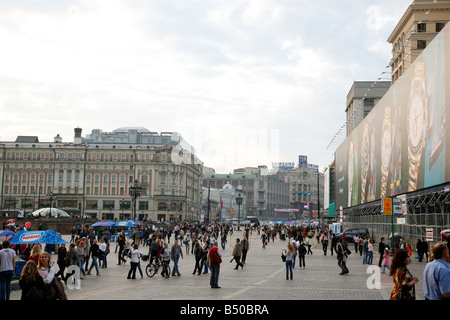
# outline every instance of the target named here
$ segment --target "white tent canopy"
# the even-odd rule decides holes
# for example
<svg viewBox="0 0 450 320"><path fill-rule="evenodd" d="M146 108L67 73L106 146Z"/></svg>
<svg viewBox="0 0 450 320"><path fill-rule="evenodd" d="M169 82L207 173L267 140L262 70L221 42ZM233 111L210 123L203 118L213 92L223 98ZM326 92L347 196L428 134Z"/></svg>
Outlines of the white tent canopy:
<svg viewBox="0 0 450 320"><path fill-rule="evenodd" d="M32 215L35 217L39 216L44 217L48 216L51 209L51 217L70 217L70 215L66 212L62 210L55 208L42 208L33 212Z"/></svg>

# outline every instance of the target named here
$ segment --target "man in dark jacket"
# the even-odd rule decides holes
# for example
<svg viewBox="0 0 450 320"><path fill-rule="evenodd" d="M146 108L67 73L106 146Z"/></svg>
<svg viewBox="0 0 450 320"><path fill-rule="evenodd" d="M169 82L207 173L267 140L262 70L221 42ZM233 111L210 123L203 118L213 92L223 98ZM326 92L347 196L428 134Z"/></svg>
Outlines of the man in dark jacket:
<svg viewBox="0 0 450 320"><path fill-rule="evenodd" d="M90 248L90 252L92 259L91 265L88 271L87 275L91 275L91 271L93 267L95 267L97 274L98 277L100 274L98 265L97 261L99 254L100 249L96 239L94 239L93 242L92 246Z"/></svg>
<svg viewBox="0 0 450 320"><path fill-rule="evenodd" d="M248 241L246 236L243 236L243 239L241 243L242 245L242 263L245 264L246 260L247 253L249 249L249 241Z"/></svg>
<svg viewBox="0 0 450 320"><path fill-rule="evenodd" d="M385 238L383 236L380 241L378 251L380 255L379 261L378 264L379 267L382 267L382 264L384 252L385 248L387 248L386 244L384 242Z"/></svg>

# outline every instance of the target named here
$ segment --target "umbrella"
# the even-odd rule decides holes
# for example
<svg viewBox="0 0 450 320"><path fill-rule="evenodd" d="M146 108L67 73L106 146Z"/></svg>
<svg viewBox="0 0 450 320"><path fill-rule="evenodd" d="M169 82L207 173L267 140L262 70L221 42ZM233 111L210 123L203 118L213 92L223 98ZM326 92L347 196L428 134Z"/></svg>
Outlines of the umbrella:
<svg viewBox="0 0 450 320"><path fill-rule="evenodd" d="M0 233L0 241L8 240L11 237L16 233L8 229L7 229L1 232Z"/></svg>
<svg viewBox="0 0 450 320"><path fill-rule="evenodd" d="M51 208L51 216L54 217L70 217L70 215L66 212L62 210L55 208ZM48 215L50 211L50 208L43 208L35 211L31 214L35 217L39 216L44 217Z"/></svg>
<svg viewBox="0 0 450 320"><path fill-rule="evenodd" d="M115 225L115 223L111 221L101 221L97 222L90 226L95 227L110 227Z"/></svg>
<svg viewBox="0 0 450 320"><path fill-rule="evenodd" d="M131 222L137 225L143 225L143 223L139 221L131 220Z"/></svg>
<svg viewBox="0 0 450 320"><path fill-rule="evenodd" d="M13 236L9 240L11 244L66 244L70 243L61 238L54 230L32 231L24 231L20 230Z"/></svg>
<svg viewBox="0 0 450 320"><path fill-rule="evenodd" d="M136 225L132 222L128 220L124 221L119 221L114 224L115 227L136 227Z"/></svg>

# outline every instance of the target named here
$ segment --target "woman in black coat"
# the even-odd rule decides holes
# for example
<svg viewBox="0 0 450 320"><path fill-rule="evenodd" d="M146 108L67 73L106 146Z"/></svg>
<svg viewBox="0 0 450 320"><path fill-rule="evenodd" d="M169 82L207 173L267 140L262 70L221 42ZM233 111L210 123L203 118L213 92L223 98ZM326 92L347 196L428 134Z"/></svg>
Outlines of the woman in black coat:
<svg viewBox="0 0 450 320"><path fill-rule="evenodd" d="M19 281L19 285L22 290L21 300L28 300L26 301L35 300L45 300L45 292L43 279L41 275L39 274L36 263L32 260L29 260L24 267L21 275Z"/></svg>

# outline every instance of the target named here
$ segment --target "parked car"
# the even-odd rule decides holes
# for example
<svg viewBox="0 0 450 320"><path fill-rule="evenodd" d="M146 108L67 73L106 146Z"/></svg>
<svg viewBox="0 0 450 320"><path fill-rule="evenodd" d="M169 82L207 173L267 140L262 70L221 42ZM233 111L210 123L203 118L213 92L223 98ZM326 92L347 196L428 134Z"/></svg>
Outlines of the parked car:
<svg viewBox="0 0 450 320"><path fill-rule="evenodd" d="M342 233L336 234L337 239L338 238L342 238L344 234L345 234L347 241L347 242L352 243L354 242L354 237L356 234L359 238L361 235L364 239L368 234L370 236L368 229L364 228L350 228L352 229L347 229ZM374 241L375 243L375 239L372 238Z"/></svg>

